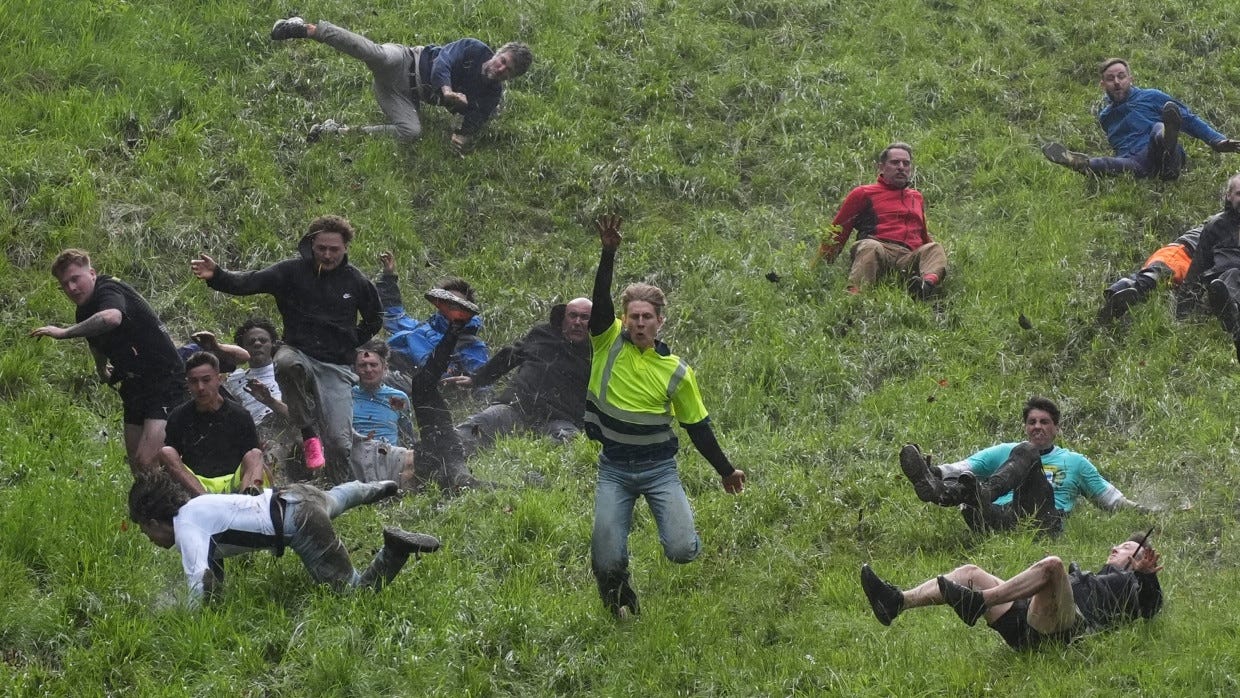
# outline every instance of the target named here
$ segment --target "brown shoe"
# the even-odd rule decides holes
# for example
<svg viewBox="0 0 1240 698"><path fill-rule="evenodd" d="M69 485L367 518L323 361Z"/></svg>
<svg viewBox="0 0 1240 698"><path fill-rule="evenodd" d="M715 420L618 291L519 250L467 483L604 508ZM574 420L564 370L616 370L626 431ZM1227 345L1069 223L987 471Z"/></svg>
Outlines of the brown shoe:
<svg viewBox="0 0 1240 698"><path fill-rule="evenodd" d="M1063 144L1052 142L1043 146L1042 151L1045 157L1052 162L1083 173L1089 170L1089 158L1086 154L1068 150Z"/></svg>

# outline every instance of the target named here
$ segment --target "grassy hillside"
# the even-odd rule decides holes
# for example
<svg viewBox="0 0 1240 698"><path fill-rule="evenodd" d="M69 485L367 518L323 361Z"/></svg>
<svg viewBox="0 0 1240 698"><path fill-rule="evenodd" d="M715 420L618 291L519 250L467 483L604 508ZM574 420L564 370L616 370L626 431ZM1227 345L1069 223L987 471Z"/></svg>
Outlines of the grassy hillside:
<svg viewBox="0 0 1240 698"><path fill-rule="evenodd" d="M1092 323L1104 285L1219 207L1219 188L1240 162L1188 141L1194 167L1178 183L1088 179L1044 162L1037 146L1051 138L1095 153L1106 146L1088 111L1099 96L1093 66L1106 55L1129 55L1138 82L1175 94L1228 135L1240 134L1240 34L1230 2L1171 2L719 0L313 3L0 0L1 83L0 349L0 692L10 695L824 695L1211 695L1237 692L1237 425L1236 356L1215 321L1176 322L1162 293L1118 329ZM255 268L284 258L314 215L340 212L359 228L351 261L371 273L381 250L394 249L408 290L453 273L478 285L492 345L515 340L556 301L588 293L598 243L584 224L607 210L627 217L617 281L650 280L670 292L666 340L696 368L724 448L752 479L742 497L724 495L711 468L690 448L680 461L705 547L700 561L679 568L662 559L652 520L642 506L630 545L643 618L618 627L599 605L588 563L595 451L585 440L560 450L531 439L510 439L472 463L478 474L518 486L527 469L546 473L550 487L469 494L447 502L432 494L346 515L337 525L359 564L377 547L384 523L435 533L446 543L379 595L336 596L312 585L292 556L231 561L225 602L197 612L182 610L180 562L124 522L129 475L119 438L120 400L95 383L85 343L27 340L30 328L72 321L72 308L46 270L61 247L88 247L100 272L121 276L147 295L178 339L199 328L227 332L252 312L275 313L268 299L215 295L188 273L188 259L205 250L228 268ZM943 608L907 615L887 629L874 622L855 578L861 561L908 585L970 560L1005 575L1050 552L1094 567L1114 541L1157 522L1169 605L1158 619L1031 656L1010 653L992 632L966 628ZM514 37L532 44L538 61L509 91L506 110L467 159L450 154L446 112L424 111L425 140L410 149L382 139L303 142L308 126L329 117L355 125L379 120L365 68L313 42L270 43L270 22L295 9L391 42L437 43L472 34L495 46ZM1088 455L1128 497L1168 508L1158 516L1108 515L1083 502L1060 540L970 535L956 513L919 503L896 467L899 445L913 440L942 461L1019 435L1019 405L1032 392L1057 399L1065 413L1061 443ZM807 262L848 189L873 178L872 156L892 139L912 142L933 231L952 263L943 299L915 304L894 284L857 298L845 295L845 263L811 270Z"/></svg>

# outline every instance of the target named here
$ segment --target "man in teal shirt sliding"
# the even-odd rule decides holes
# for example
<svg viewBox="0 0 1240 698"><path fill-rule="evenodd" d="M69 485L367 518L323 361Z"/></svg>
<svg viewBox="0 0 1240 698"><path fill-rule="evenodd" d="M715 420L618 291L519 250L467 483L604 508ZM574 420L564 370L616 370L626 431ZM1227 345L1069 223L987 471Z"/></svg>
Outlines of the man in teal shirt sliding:
<svg viewBox="0 0 1240 698"><path fill-rule="evenodd" d="M1058 407L1048 399L1035 396L1026 401L1022 414L1027 441L1001 444L979 451L963 461L932 467L915 444L906 445L900 453L900 465L921 500L945 506L959 506L969 528L978 531L1012 529L1022 519L1031 518L1039 529L1051 534L1062 531L1062 520L1073 510L1077 497L1086 496L1098 507L1112 512L1125 507L1145 511L1149 510L1129 500L1113 485L1103 478L1092 463L1080 454L1055 445L1060 415Z"/></svg>

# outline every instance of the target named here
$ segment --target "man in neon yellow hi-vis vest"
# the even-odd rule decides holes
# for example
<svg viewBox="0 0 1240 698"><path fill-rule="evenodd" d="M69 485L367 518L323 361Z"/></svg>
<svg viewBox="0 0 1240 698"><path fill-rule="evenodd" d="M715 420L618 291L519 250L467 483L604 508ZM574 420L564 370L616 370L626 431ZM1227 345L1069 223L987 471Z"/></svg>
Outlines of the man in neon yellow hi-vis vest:
<svg viewBox="0 0 1240 698"><path fill-rule="evenodd" d="M622 293L622 320L617 318L610 294L615 255L621 241L619 216L605 216L596 222L602 249L593 292L590 331L593 354L585 417L586 435L601 444L591 547L592 567L604 605L620 620L639 612L638 598L629 583L627 540L637 497L645 496L655 519L666 557L676 563L693 561L701 550L692 511L677 472L678 441L671 422L679 421L700 453L720 473L725 491L734 494L742 491L746 473L731 464L716 440L692 369L655 338L664 321L665 294L657 287L641 283L629 284Z"/></svg>

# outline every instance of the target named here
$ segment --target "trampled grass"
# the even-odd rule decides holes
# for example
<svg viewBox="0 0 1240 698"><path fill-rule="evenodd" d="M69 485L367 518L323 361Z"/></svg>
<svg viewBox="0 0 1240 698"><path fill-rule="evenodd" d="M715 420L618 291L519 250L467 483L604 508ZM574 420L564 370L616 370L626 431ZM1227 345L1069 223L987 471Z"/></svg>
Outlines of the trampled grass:
<svg viewBox="0 0 1240 698"><path fill-rule="evenodd" d="M1188 141L1194 167L1178 183L1087 179L1044 162L1037 146L1050 139L1096 153L1106 146L1088 111L1098 97L1093 65L1110 54L1131 56L1139 84L1164 88L1235 137L1240 32L1228 3L908 0L879 4L812 0L536 1L396 4L164 3L0 0L4 157L0 159L0 421L0 685L6 695L1053 695L1220 695L1236 693L1237 536L1236 357L1214 321L1174 322L1168 298L1157 295L1124 326L1103 330L1092 323L1102 287L1218 208L1220 186L1240 162ZM251 313L275 313L268 299L220 297L189 276L186 260L204 250L230 268L256 268L285 257L313 215L341 212L360 229L351 260L374 272L380 250L395 250L407 290L455 273L479 287L492 345L515 340L556 301L588 293L598 244L584 224L613 209L628 219L617 279L659 282L671 295L666 340L697 369L725 449L752 478L743 497L727 497L703 459L686 450L681 467L705 546L701 560L681 568L664 561L649 513L640 511L630 546L644 617L618 627L598 604L588 562L595 450L584 441L559 450L529 439L508 439L473 463L477 473L515 486L446 501L430 494L347 515L338 524L359 565L378 545L381 524L428 530L446 542L378 595L337 596L313 586L292 556L231 561L224 603L195 612L183 610L180 563L123 521L129 477L119 439L119 400L95 383L84 343L27 340L29 329L73 316L46 268L61 247L88 247L101 271L128 279L151 300L177 338L199 328L227 332ZM969 559L1003 576L1049 553L1095 566L1115 540L1158 522L1168 604L1160 618L1035 655L1010 653L991 632L965 628L946 610L909 613L887 629L874 622L855 579L861 561L901 584L913 584ZM295 8L390 42L525 39L539 56L532 72L512 85L504 113L465 160L449 154L445 113L427 110L424 140L412 149L384 140L303 141L306 128L325 117L360 124L378 120L365 68L312 42L270 43L271 20ZM1058 399L1066 417L1061 443L1086 454L1130 497L1169 508L1153 518L1081 507L1054 543L1021 534L972 537L954 512L920 504L895 467L899 445L912 441L945 460L1018 435L1019 403L1032 392ZM934 235L946 245L952 267L942 300L916 305L894 284L855 299L843 293L845 266L808 268L824 227L849 188L873 178L872 155L895 138L913 142ZM517 487L529 469L547 475L546 489Z"/></svg>

